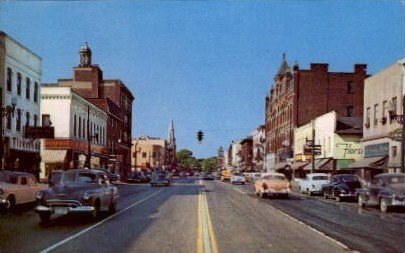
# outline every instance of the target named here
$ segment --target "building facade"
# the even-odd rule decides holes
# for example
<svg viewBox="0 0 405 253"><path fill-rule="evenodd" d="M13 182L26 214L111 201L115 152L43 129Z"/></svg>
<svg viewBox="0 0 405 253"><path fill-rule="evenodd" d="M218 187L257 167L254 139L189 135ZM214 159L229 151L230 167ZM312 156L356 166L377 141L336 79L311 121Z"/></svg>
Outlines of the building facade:
<svg viewBox="0 0 405 253"><path fill-rule="evenodd" d="M252 138L253 142L252 144L253 160L254 166L256 171L261 171L263 170L264 158L265 152L264 154L265 146L265 129L264 125L261 125L255 129L252 133Z"/></svg>
<svg viewBox="0 0 405 253"><path fill-rule="evenodd" d="M4 134L2 133L1 158L2 169L8 169L32 172L38 172L40 160L40 141L31 139L24 138L24 126L40 126L40 105L41 101L40 94L40 86L42 74L42 59L26 47L3 32L0 32L0 71L1 97L0 101L3 108L15 104L15 108L14 112L2 116L2 127Z"/></svg>
<svg viewBox="0 0 405 253"><path fill-rule="evenodd" d="M131 171L140 170L151 170L155 168L161 169L165 163L166 151L166 147L167 143L166 140L154 137L144 136L140 136L142 137L132 139L132 148L131 152L132 156L131 161Z"/></svg>
<svg viewBox="0 0 405 253"><path fill-rule="evenodd" d="M242 166L242 160L240 155L241 147L240 141L234 140L236 141L232 141L231 146L231 165L233 169L240 170Z"/></svg>
<svg viewBox="0 0 405 253"><path fill-rule="evenodd" d="M252 137L248 137L241 140L240 145L240 150L239 154L241 161L241 169L244 171L249 171L249 172L254 170L253 150L253 139Z"/></svg>
<svg viewBox="0 0 405 253"><path fill-rule="evenodd" d="M41 164L41 177L47 177L52 170L57 169L66 169L81 168L85 167L86 158L90 154L90 168L108 168L109 152L107 145L107 124L108 118L107 113L91 103L69 87L42 84L41 95L42 99L41 106L41 111L43 122L50 120L55 130L55 139L42 139L41 152L42 159Z"/></svg>
<svg viewBox="0 0 405 253"><path fill-rule="evenodd" d="M274 82L266 98L265 109L266 162L268 167L277 168L279 163L283 166L286 161L292 157L293 153L294 129L309 123L312 119L334 110L338 116L347 117L361 117L363 113L363 97L364 81L366 77L366 65L362 64L354 64L354 72L330 72L328 69L328 64L312 63L309 69L300 69L296 62L291 70L284 55L281 64L274 78Z"/></svg>
<svg viewBox="0 0 405 253"><path fill-rule="evenodd" d="M97 65L92 63L92 52L86 42L79 51L79 65L73 68L73 77L68 79L59 79L55 85L69 87L78 94L99 108L107 113L107 128L106 145L112 158L109 165L116 171L125 177L131 168L131 145L132 139L131 135L132 123L132 104L134 97L131 92L121 80L117 79L104 79L102 69Z"/></svg>
<svg viewBox="0 0 405 253"><path fill-rule="evenodd" d="M367 179L371 179L372 175L381 172L400 172L401 168L401 144L402 138L393 137L397 132L401 137L402 126L399 122L389 116L391 110L392 114L404 115L403 104L403 100L405 83L405 57L372 76L367 78L365 82L364 97L364 121L363 130L364 134L363 141L363 157L350 167L358 169L361 177Z"/></svg>

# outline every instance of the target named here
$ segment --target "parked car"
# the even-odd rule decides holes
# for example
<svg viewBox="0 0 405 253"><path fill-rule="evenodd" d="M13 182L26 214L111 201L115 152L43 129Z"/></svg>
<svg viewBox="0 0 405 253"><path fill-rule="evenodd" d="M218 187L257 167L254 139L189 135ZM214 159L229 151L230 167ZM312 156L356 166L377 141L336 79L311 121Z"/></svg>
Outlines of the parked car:
<svg viewBox="0 0 405 253"><path fill-rule="evenodd" d="M37 182L36 178L33 174L22 172L4 171L0 173L0 208L4 210L11 210L15 209L16 205L28 203L35 202L35 192L48 188L48 185Z"/></svg>
<svg viewBox="0 0 405 253"><path fill-rule="evenodd" d="M260 196L260 197L264 198L268 196L276 196L278 195L283 196L287 198L291 189L291 185L287 179L283 174L279 173L265 173L267 174L262 174L260 179L256 180L254 184L254 188L256 195Z"/></svg>
<svg viewBox="0 0 405 253"><path fill-rule="evenodd" d="M306 177L302 179L299 183L299 191L302 193L306 193L309 195L317 194L321 194L322 192L322 186L329 183L330 181L328 175L325 173L311 173L306 175Z"/></svg>
<svg viewBox="0 0 405 253"><path fill-rule="evenodd" d="M260 173L253 173L251 177L251 181L254 182L260 179L262 174Z"/></svg>
<svg viewBox="0 0 405 253"><path fill-rule="evenodd" d="M235 173L231 175L230 179L230 183L233 184L237 184L237 183L241 184L245 184L246 182L245 176L241 173Z"/></svg>
<svg viewBox="0 0 405 253"><path fill-rule="evenodd" d="M118 191L117 187L110 184L107 173L98 170L77 169L73 170L52 172L50 178L51 187L49 189L40 191L35 194L36 199L38 204L34 210L39 214L41 222L48 222L53 214L60 215L64 215L72 213L86 213L91 214L93 218L97 218L101 211L115 212L118 198Z"/></svg>
<svg viewBox="0 0 405 253"><path fill-rule="evenodd" d="M358 196L358 204L361 208L366 205L379 205L381 212L388 212L393 207L405 207L405 173L384 173L375 176L373 180L365 187L357 190Z"/></svg>
<svg viewBox="0 0 405 253"><path fill-rule="evenodd" d="M109 171L109 170L101 168L95 170L99 170L102 171L106 173L108 177L110 182L112 182L110 183L118 181L120 180L120 176L119 175Z"/></svg>
<svg viewBox="0 0 405 253"><path fill-rule="evenodd" d="M150 182L150 178L148 176L141 172L131 172L128 176L125 181L131 183L148 183Z"/></svg>
<svg viewBox="0 0 405 253"><path fill-rule="evenodd" d="M206 172L208 173L204 173L202 177L203 180L214 180L214 175L212 173Z"/></svg>
<svg viewBox="0 0 405 253"><path fill-rule="evenodd" d="M350 174L338 174L331 177L330 183L326 184L322 186L322 193L325 198L333 198L339 202L345 199L353 199L357 198L356 189L361 188L361 183L357 176Z"/></svg>
<svg viewBox="0 0 405 253"><path fill-rule="evenodd" d="M157 186L170 186L170 180L166 173L157 173L152 176L151 182L150 182L152 187Z"/></svg>

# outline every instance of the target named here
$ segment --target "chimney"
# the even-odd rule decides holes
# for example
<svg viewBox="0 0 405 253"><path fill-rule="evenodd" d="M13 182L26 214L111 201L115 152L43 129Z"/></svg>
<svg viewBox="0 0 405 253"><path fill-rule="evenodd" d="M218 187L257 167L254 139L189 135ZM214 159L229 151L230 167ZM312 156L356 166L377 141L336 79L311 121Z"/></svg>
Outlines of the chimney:
<svg viewBox="0 0 405 253"><path fill-rule="evenodd" d="M355 64L354 67L354 72L357 73L366 73L367 71L367 64Z"/></svg>

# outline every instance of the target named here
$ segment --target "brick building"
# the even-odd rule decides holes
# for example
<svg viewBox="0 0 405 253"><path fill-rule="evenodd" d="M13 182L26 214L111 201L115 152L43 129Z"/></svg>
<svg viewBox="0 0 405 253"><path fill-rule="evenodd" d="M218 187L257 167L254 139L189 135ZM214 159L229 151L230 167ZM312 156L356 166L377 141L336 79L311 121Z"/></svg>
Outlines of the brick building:
<svg viewBox="0 0 405 253"><path fill-rule="evenodd" d="M71 87L72 90L93 104L107 113L107 134L106 145L111 155L115 155L116 159L111 161L110 166L125 176L130 171L131 165L131 148L132 108L132 104L134 97L130 91L120 79L104 79L102 71L98 65L92 64L92 53L86 42L79 51L80 60L78 66L73 68L73 78L67 79L59 79L57 84L54 85Z"/></svg>
<svg viewBox="0 0 405 253"><path fill-rule="evenodd" d="M266 98L265 107L265 120L266 154L265 161L267 169L284 166L288 159L292 157L293 153L293 147L294 129L308 123L313 119L326 113L335 110L338 116L347 117L361 117L363 113L363 99L364 81L367 76L366 71L366 65L362 64L354 64L354 72L330 72L328 69L328 64L312 63L309 69L300 69L297 63L295 63L292 70L287 62L284 53L281 64L274 78L273 84Z"/></svg>
<svg viewBox="0 0 405 253"><path fill-rule="evenodd" d="M242 168L242 170L247 171L252 171L254 166L253 159L253 141L252 137L248 137L242 140L241 139L240 146L241 146L239 155L240 157Z"/></svg>

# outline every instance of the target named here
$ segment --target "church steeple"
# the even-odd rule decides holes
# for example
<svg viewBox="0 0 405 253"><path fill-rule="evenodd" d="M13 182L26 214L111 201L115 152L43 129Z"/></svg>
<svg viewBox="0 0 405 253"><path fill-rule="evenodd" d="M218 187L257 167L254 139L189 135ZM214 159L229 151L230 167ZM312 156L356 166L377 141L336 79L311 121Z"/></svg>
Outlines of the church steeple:
<svg viewBox="0 0 405 253"><path fill-rule="evenodd" d="M168 138L169 140L169 144L174 151L176 151L176 142L174 130L174 124L172 119L169 125L169 134Z"/></svg>
<svg viewBox="0 0 405 253"><path fill-rule="evenodd" d="M87 42L84 42L84 44L81 48L79 52L80 57L80 61L79 66L82 67L87 67L91 66L91 55L92 53L90 48L89 47Z"/></svg>

